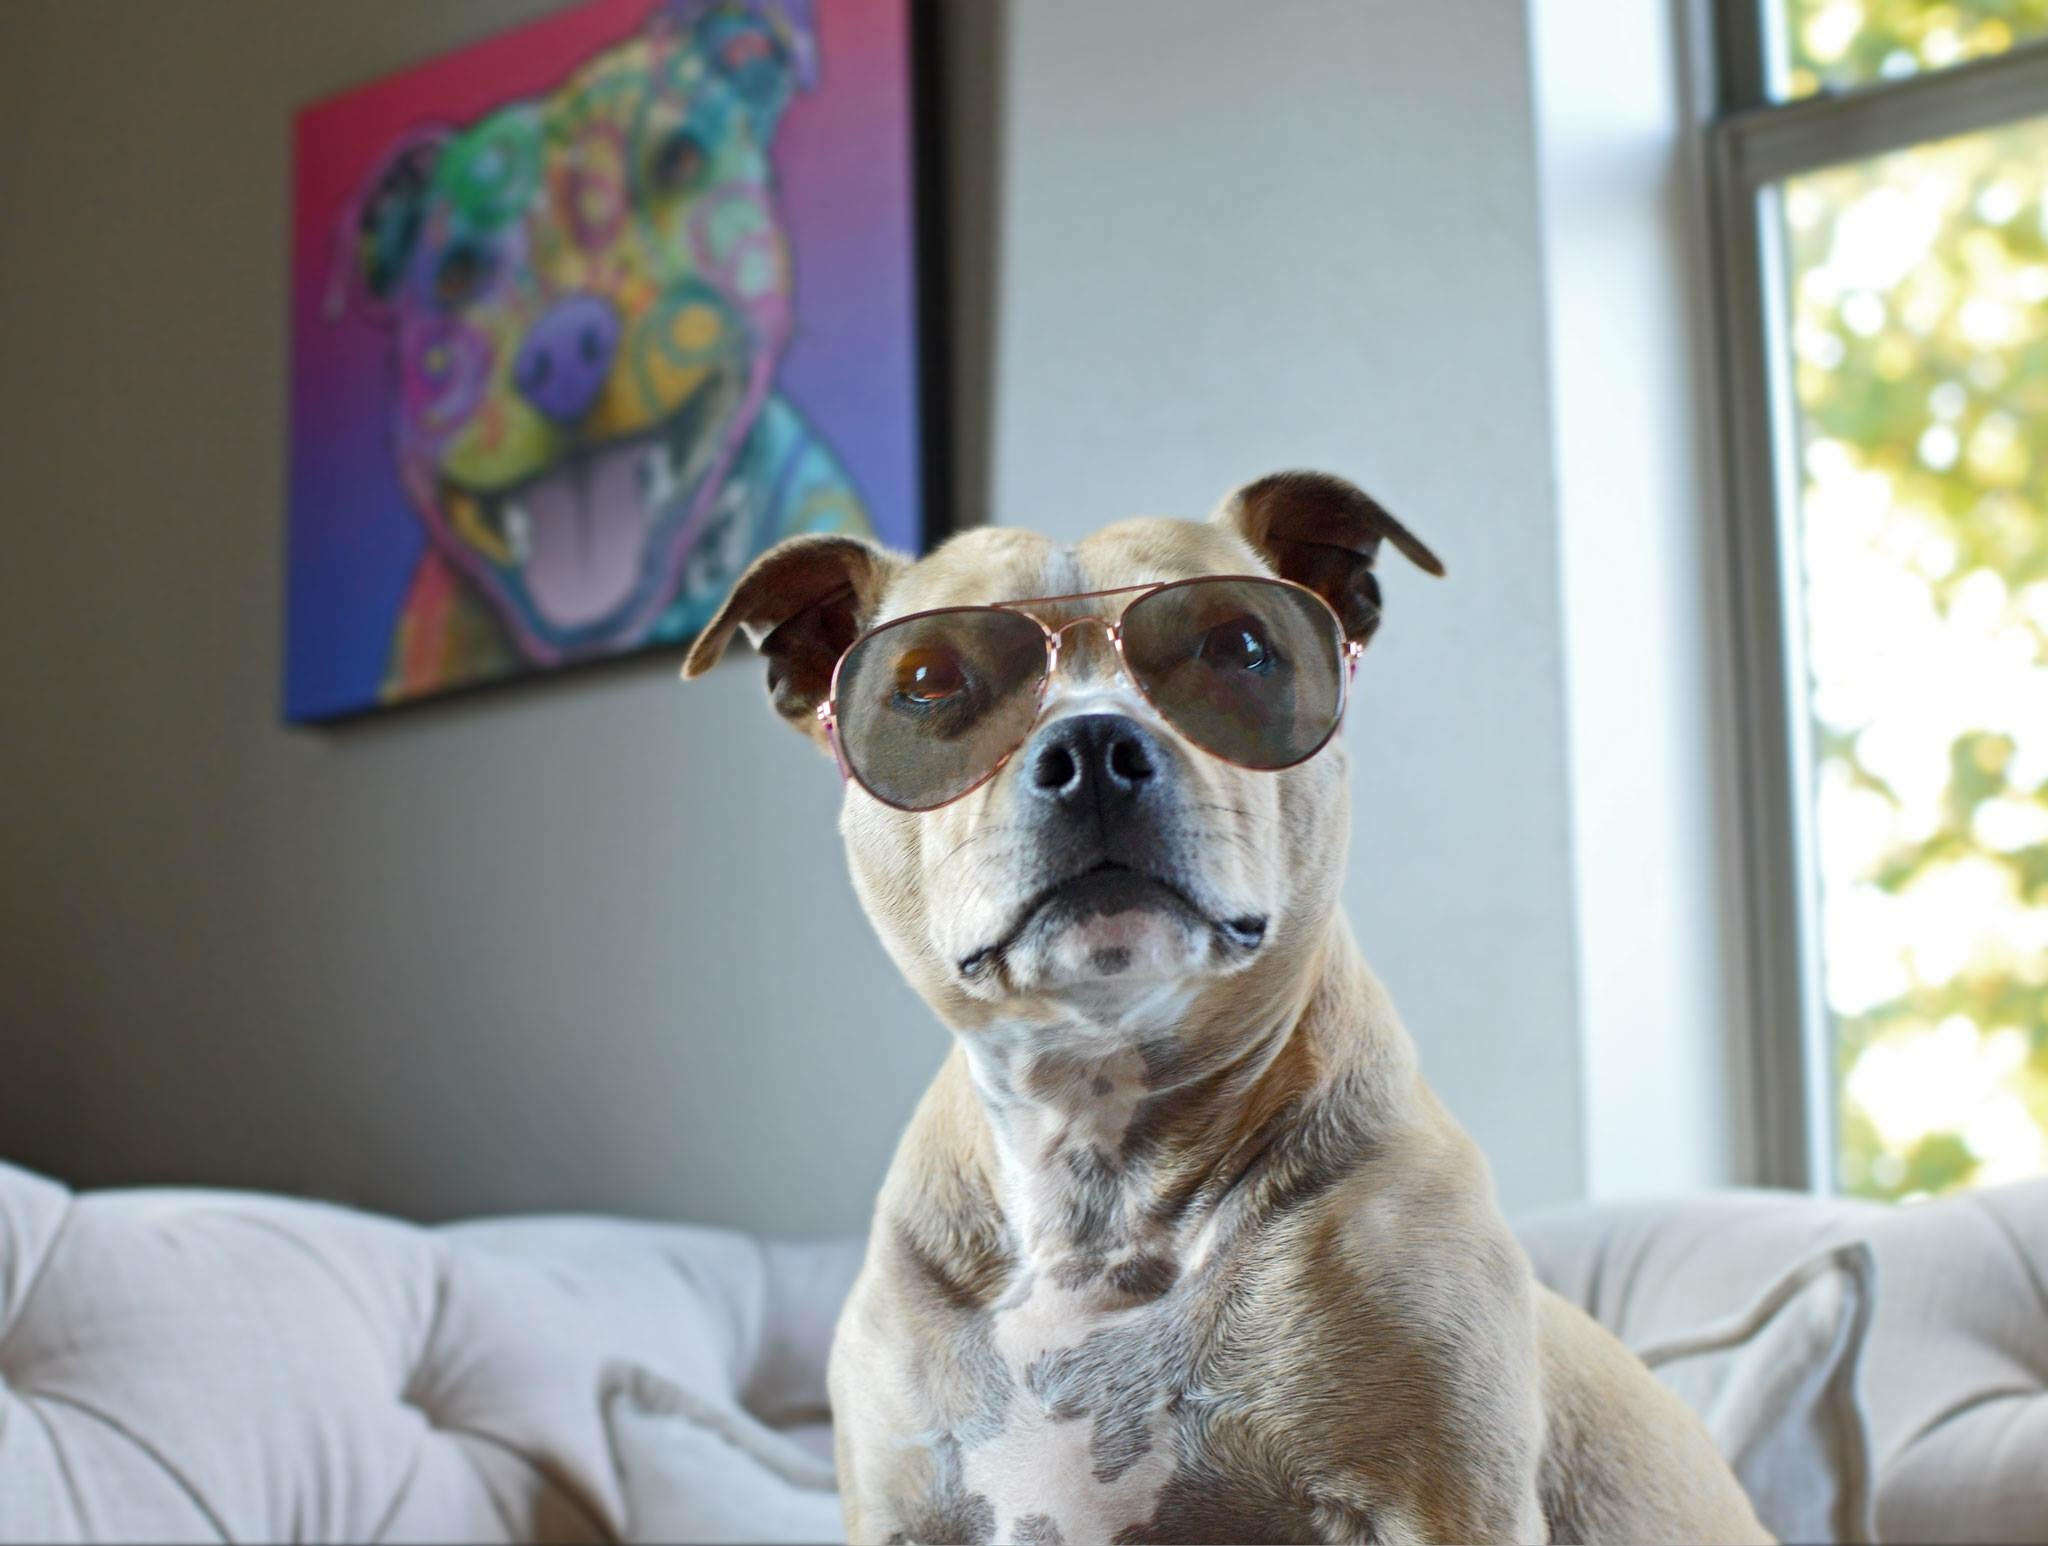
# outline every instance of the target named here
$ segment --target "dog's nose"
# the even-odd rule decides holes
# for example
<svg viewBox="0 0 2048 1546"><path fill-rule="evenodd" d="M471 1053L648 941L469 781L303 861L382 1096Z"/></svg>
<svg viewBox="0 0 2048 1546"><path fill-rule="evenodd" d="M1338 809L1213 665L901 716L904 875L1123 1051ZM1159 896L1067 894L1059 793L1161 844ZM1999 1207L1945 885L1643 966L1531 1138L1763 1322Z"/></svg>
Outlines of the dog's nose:
<svg viewBox="0 0 2048 1546"><path fill-rule="evenodd" d="M594 294L579 293L558 301L531 327L514 360L513 377L518 390L538 411L558 423L569 424L581 419L594 405L609 374L618 345L620 326L616 312L606 300Z"/></svg>
<svg viewBox="0 0 2048 1546"><path fill-rule="evenodd" d="M1143 728L1131 718L1114 714L1084 714L1057 719L1045 727L1035 740L1028 765L1030 787L1041 799L1064 806L1109 805L1136 799L1156 778L1159 759L1157 748Z"/></svg>

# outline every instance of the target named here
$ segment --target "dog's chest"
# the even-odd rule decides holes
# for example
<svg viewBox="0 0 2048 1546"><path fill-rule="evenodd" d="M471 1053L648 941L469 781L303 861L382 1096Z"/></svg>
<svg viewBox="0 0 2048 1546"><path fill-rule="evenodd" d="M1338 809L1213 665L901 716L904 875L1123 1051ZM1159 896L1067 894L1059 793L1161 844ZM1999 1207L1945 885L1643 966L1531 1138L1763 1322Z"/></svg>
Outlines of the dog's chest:
<svg viewBox="0 0 2048 1546"><path fill-rule="evenodd" d="M955 1420L921 1436L932 1463L912 1495L895 1499L904 1540L1042 1543L1320 1539L1320 1523L1306 1511L1297 1479L1281 1461L1281 1435L1258 1432L1250 1414L1244 1361L1227 1353L1234 1318L1186 1287L1137 1306L1104 1309L1100 1296L1040 1274L961 1331L961 1342L938 1361L977 1369L981 1396L967 1421Z"/></svg>
<svg viewBox="0 0 2048 1546"><path fill-rule="evenodd" d="M1016 1298L985 1317L991 1376L1002 1394L978 1432L961 1436L960 1483L965 1495L986 1499L996 1540L1109 1540L1152 1519L1169 1482L1185 1460L1183 1439L1195 1430L1178 1297L1107 1309L1099 1283L1065 1287L1049 1273L1034 1274Z"/></svg>
<svg viewBox="0 0 2048 1546"><path fill-rule="evenodd" d="M1125 1052L1096 1062L1055 1058L1002 1072L1001 1088L1072 1096L1050 1114L1023 1101L999 1109L1003 1211L1019 1249L1006 1290L984 1307L941 1322L940 1345L918 1349L906 1373L931 1396L930 1426L919 1436L930 1465L910 1468L911 1496L895 1499L909 1539L1040 1542L1297 1539L1309 1533L1284 1488L1274 1491L1273 1443L1248 1444L1251 1421L1237 1333L1258 1308L1233 1301L1231 1263L1250 1242L1206 1217L1156 1206L1156 1179L1130 1136L1151 1093L1141 1057ZM1255 1448L1262 1459L1249 1477L1244 1457Z"/></svg>

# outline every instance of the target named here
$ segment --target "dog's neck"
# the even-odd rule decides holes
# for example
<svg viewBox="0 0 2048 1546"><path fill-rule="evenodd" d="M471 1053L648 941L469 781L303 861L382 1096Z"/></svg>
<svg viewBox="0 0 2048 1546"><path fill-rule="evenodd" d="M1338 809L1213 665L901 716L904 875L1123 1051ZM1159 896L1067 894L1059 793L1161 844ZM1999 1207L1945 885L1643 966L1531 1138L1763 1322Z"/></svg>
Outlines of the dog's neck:
<svg viewBox="0 0 2048 1546"><path fill-rule="evenodd" d="M1373 1011L1385 1001L1338 915L1290 961L1278 960L1262 975L1202 994L1164 995L1143 1014L1108 1028L1092 1017L985 1027L962 1037L964 1060L986 1133L992 1198L1017 1263L1075 1285L1092 1284L1110 1300L1156 1295L1201 1256L1222 1209L1246 1206L1259 1189L1244 1185L1271 1167L1342 1163L1340 1154L1295 1154L1290 1131L1310 1118L1334 1080L1395 1086L1413 1058L1396 1022ZM1352 1024L1362 1014L1384 1026Z"/></svg>

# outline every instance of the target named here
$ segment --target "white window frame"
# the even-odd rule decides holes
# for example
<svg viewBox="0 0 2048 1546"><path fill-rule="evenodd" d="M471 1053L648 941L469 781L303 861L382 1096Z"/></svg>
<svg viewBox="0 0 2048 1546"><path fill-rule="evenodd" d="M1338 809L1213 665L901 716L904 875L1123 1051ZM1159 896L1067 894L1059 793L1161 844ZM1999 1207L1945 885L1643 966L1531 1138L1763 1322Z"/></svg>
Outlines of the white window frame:
<svg viewBox="0 0 2048 1546"><path fill-rule="evenodd" d="M1768 1185L1833 1191L1837 1149L1831 1028L1822 988L1812 780L1813 762L1799 598L1797 449L1787 366L1778 191L1784 180L1813 170L2048 115L2048 40L2025 41L2006 53L1900 79L1779 103L1769 97L1767 0L1712 0L1719 112L1709 129L1708 175L1717 290L1737 722L1750 1036L1747 1097L1757 1178Z"/></svg>

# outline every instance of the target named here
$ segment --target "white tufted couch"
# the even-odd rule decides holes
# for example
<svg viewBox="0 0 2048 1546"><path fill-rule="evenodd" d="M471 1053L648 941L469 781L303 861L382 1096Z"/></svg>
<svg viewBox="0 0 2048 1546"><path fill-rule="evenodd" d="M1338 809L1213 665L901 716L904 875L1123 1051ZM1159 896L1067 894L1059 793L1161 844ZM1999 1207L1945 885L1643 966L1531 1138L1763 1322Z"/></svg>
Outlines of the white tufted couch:
<svg viewBox="0 0 2048 1546"><path fill-rule="evenodd" d="M53 1182L0 1165L0 1539L606 1539L634 1522L602 1408L608 1370L627 1362L827 1450L822 1371L832 1320L858 1261L858 1243L767 1244L723 1230L575 1218L511 1220L427 1229L285 1198L160 1189L75 1196ZM1583 1208L1528 1222L1521 1231L1541 1276L1600 1317L1698 1401L1754 1488L1789 1490L1795 1512L1817 1469L1836 1471L1819 1534L1905 1540L2048 1541L2048 1180L1903 1211L1779 1194L1724 1194L1680 1204ZM1771 1386L1782 1369L1811 1369L1828 1388L1804 1394Z"/></svg>
<svg viewBox="0 0 2048 1546"><path fill-rule="evenodd" d="M718 1229L574 1218L534 1218L426 1229L305 1201L219 1192L143 1190L75 1196L54 1182L0 1164L0 1540L607 1540L621 1535L627 1517L599 1398L610 1368L627 1362L790 1431L817 1453L829 1450L822 1371L834 1317L858 1264L858 1242L766 1243Z"/></svg>

